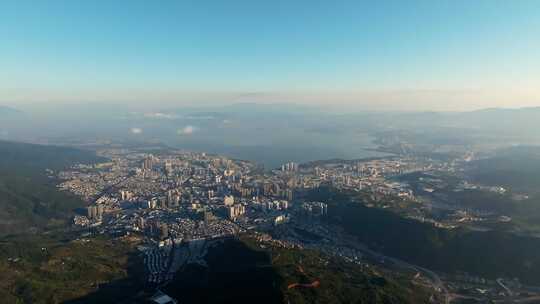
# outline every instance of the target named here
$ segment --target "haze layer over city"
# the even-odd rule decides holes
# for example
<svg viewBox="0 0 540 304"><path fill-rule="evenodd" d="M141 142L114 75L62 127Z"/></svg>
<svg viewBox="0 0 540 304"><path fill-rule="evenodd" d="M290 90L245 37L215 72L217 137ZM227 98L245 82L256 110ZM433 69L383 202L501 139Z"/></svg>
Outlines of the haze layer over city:
<svg viewBox="0 0 540 304"><path fill-rule="evenodd" d="M540 106L540 1L166 1L43 1L3 1L0 9L0 195L0 303L533 303L540 302Z"/></svg>

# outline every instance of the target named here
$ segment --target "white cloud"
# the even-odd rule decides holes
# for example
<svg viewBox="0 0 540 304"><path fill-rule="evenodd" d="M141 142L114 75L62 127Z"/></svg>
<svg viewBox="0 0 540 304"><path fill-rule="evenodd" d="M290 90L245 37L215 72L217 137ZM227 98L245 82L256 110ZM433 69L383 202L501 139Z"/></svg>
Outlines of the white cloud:
<svg viewBox="0 0 540 304"><path fill-rule="evenodd" d="M176 131L180 135L190 135L194 133L194 132L198 130L199 129L191 125L188 125L183 128Z"/></svg>
<svg viewBox="0 0 540 304"><path fill-rule="evenodd" d="M160 119L177 119L178 117L178 115L167 113L155 112L152 112L148 113L144 113L143 116L147 118Z"/></svg>
<svg viewBox="0 0 540 304"><path fill-rule="evenodd" d="M135 128L131 128L130 131L133 134L140 134L144 131L140 128L139 128L133 127Z"/></svg>

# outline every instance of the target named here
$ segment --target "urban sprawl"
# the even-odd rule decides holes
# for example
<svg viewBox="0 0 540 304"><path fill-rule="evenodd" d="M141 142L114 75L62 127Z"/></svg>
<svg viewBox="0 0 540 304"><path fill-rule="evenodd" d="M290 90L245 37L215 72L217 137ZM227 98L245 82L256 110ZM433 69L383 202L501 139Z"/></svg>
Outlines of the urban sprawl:
<svg viewBox="0 0 540 304"><path fill-rule="evenodd" d="M344 233L323 221L330 209L327 202L308 200L308 193L323 186L359 194L367 207L388 209L410 219L421 221L445 229L453 229L462 225L476 225L483 222L511 222L510 217L481 210L459 208L446 201L437 199L437 189L447 186L440 176L450 174L459 175L464 165L475 157L472 152L452 161L435 160L424 157L391 157L352 161L321 161L302 164L290 162L272 170L265 170L253 163L210 154L170 150L149 152L144 150L116 148L98 150L98 155L109 160L98 164L79 164L62 172L49 172L52 177L59 179L59 189L76 194L88 203L86 214L75 216L74 224L88 231L119 236L139 235L144 240L139 247L144 256L148 284L159 286L168 282L181 267L190 263L204 264L204 257L208 249L216 243L240 234L250 234L262 245L269 243L275 246L316 249L367 267L374 263L384 263L385 267L413 271L428 285L436 289L447 303L453 290L469 288L474 296L511 297L524 288L518 281L507 279L492 281L466 274L446 276L379 254L351 241ZM503 187L487 187L462 180L453 190L480 189L497 193L505 193ZM416 172L423 173L413 184L395 177ZM432 208L444 208L451 211L444 216L433 216Z"/></svg>

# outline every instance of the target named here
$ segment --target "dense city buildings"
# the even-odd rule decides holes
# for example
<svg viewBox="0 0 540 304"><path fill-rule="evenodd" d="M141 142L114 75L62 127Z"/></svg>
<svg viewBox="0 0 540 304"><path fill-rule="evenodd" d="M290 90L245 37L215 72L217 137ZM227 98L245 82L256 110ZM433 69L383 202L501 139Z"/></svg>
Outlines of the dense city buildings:
<svg viewBox="0 0 540 304"><path fill-rule="evenodd" d="M458 174L464 164L472 160L473 154L467 153L462 158L448 161L409 156L353 161L320 161L299 165L293 162L285 163L279 170L263 171L251 162L228 159L217 155L180 151L162 151L154 154L136 150L122 149L104 149L97 152L111 161L90 166L79 165L57 174L62 181L58 187L80 196L88 202L86 218L76 217L77 224L97 225L106 217L106 223L122 222L124 228L138 226L128 219L158 219L169 223L176 216L191 218L204 218L205 212L215 215L218 221L232 220L242 227L264 227L263 223L275 222L276 217L282 218L297 214L325 214L329 211L324 203L305 202L304 195L310 191L323 186L358 193L366 206L389 209L412 219L433 224L438 227L450 229L469 223L497 221L512 221L509 216L479 209L461 208L437 197L438 190L448 186L443 177L449 173ZM453 187L454 192L478 189L504 194L506 190L502 187L487 187L464 180ZM434 216L431 210L445 204L448 211L445 216ZM410 178L420 174L418 178Z"/></svg>
<svg viewBox="0 0 540 304"><path fill-rule="evenodd" d="M144 253L148 284L158 285L169 282L183 265L194 263L204 265L204 258L209 248L222 240L247 234L276 246L313 249L356 263L383 263L388 258L350 241L348 237L326 220L332 209L328 202L310 199L310 194L324 188L348 193L366 207L385 209L406 218L445 229L453 229L463 226L478 228L494 222L511 222L512 218L507 215L478 208L464 208L450 200L443 192L459 193L473 189L506 196L507 190L502 187L484 186L465 179L460 176L463 167L475 157L469 153L449 161L413 156L395 156L376 159L317 161L300 165L290 161L277 169L265 171L251 162L230 159L218 155L170 150L148 151L122 148L98 150L98 154L110 161L92 165L78 165L56 174L61 181L58 188L77 194L88 203L86 213L74 217L74 224L95 233L107 233L113 235L138 235L144 239L144 245L138 247ZM448 296L439 276L430 271L394 259L392 267L414 269L436 290L444 296ZM460 178L460 182L449 182L448 176ZM458 285L471 278L466 273ZM447 276L455 285L457 280Z"/></svg>

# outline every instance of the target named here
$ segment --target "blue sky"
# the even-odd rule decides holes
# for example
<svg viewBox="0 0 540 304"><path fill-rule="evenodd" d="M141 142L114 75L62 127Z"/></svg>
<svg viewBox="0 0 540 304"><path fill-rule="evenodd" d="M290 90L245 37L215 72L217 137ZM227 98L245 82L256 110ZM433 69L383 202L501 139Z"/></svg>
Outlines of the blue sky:
<svg viewBox="0 0 540 304"><path fill-rule="evenodd" d="M521 106L540 105L540 1L255 1L18 1L0 1L0 101L10 104L37 102L68 102L109 100L134 104L150 99L165 103L200 101L232 102L247 96L255 102L279 101L325 104L339 102L377 108L377 104L392 108L394 103L413 108L439 108L450 103L450 108L461 109L490 106Z"/></svg>

